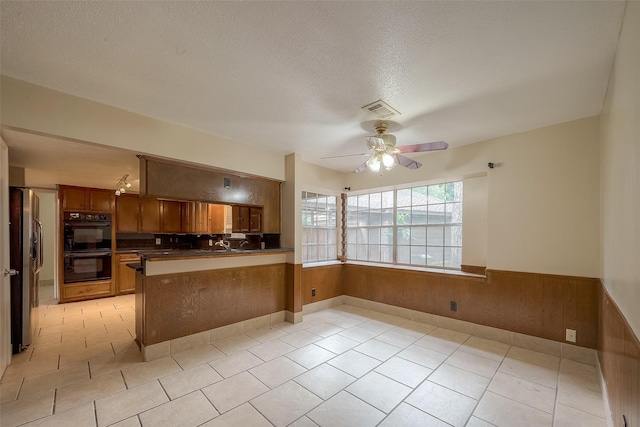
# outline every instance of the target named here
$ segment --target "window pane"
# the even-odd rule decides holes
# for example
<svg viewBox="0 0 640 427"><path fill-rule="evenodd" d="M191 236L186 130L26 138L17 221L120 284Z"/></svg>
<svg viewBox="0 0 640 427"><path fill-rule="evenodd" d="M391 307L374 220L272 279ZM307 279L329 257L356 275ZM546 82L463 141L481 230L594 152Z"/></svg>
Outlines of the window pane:
<svg viewBox="0 0 640 427"><path fill-rule="evenodd" d="M327 259L329 260L333 260L337 259L337 247L334 243L333 245L328 245L327 248Z"/></svg>
<svg viewBox="0 0 640 427"><path fill-rule="evenodd" d="M369 249L368 258L369 261L380 261L380 246L378 245L369 245Z"/></svg>
<svg viewBox="0 0 640 427"><path fill-rule="evenodd" d="M461 263L462 253L461 248L445 248L444 253L445 255L444 266L454 268L461 268Z"/></svg>
<svg viewBox="0 0 640 427"><path fill-rule="evenodd" d="M444 224L445 206L444 204L437 204L433 205L429 205L428 210L428 224Z"/></svg>
<svg viewBox="0 0 640 427"><path fill-rule="evenodd" d="M313 245L311 245L307 247L308 262L309 261L315 261L318 259L317 254L317 246Z"/></svg>
<svg viewBox="0 0 640 427"><path fill-rule="evenodd" d="M369 214L368 210L361 210L358 212L358 216L357 225L361 226L365 226L369 224Z"/></svg>
<svg viewBox="0 0 640 427"><path fill-rule="evenodd" d="M415 206L412 208L411 223L415 225L416 224L427 224L427 207L426 205L424 206Z"/></svg>
<svg viewBox="0 0 640 427"><path fill-rule="evenodd" d="M326 260L327 258L327 246L325 245L318 245L317 248L317 259L320 260Z"/></svg>
<svg viewBox="0 0 640 427"><path fill-rule="evenodd" d="M328 239L328 229L324 228L321 228L317 229L317 243L320 244L326 244Z"/></svg>
<svg viewBox="0 0 640 427"><path fill-rule="evenodd" d="M423 227L419 226L417 227L411 227L411 245L413 245L426 246L427 242L426 229L426 227Z"/></svg>
<svg viewBox="0 0 640 427"><path fill-rule="evenodd" d="M386 208L388 209L383 209L381 215L382 215L381 224L382 225L394 225L394 221L393 214L394 211L393 208Z"/></svg>
<svg viewBox="0 0 640 427"><path fill-rule="evenodd" d="M368 229L366 228L358 228L357 231L357 240L356 240L358 244L364 244L368 243Z"/></svg>
<svg viewBox="0 0 640 427"><path fill-rule="evenodd" d="M409 208L398 208L396 214L396 224L399 225L407 225L411 223L411 212Z"/></svg>
<svg viewBox="0 0 640 427"><path fill-rule="evenodd" d="M352 259L357 259L357 254L356 245L354 244L347 244L347 258Z"/></svg>
<svg viewBox="0 0 640 427"><path fill-rule="evenodd" d="M329 211L328 213L327 226L330 227L337 227L337 212L335 211Z"/></svg>
<svg viewBox="0 0 640 427"><path fill-rule="evenodd" d="M358 197L356 196L350 196L348 197L347 198L347 209L355 209L358 205Z"/></svg>
<svg viewBox="0 0 640 427"><path fill-rule="evenodd" d="M426 205L427 203L427 188L429 187L415 187L413 188L412 189L412 205Z"/></svg>
<svg viewBox="0 0 640 427"><path fill-rule="evenodd" d="M391 263L393 262L393 246L383 245L381 247L381 257L380 261L382 262Z"/></svg>
<svg viewBox="0 0 640 427"><path fill-rule="evenodd" d="M426 257L427 259L426 251L426 247L415 246L411 246L411 264L425 266L426 264Z"/></svg>
<svg viewBox="0 0 640 427"><path fill-rule="evenodd" d="M462 246L462 226L457 225L453 226L444 226L444 246Z"/></svg>
<svg viewBox="0 0 640 427"><path fill-rule="evenodd" d="M353 228L348 228L347 231L347 243L354 243L354 245L357 241L357 237L356 239L357 233L357 229Z"/></svg>
<svg viewBox="0 0 640 427"><path fill-rule="evenodd" d="M381 224L381 217L382 213L379 209L375 210L372 209L369 214L369 225L376 226L382 225Z"/></svg>
<svg viewBox="0 0 640 427"><path fill-rule="evenodd" d="M410 242L410 228L406 227L398 227L398 233L397 240L398 238L397 244L400 245L408 245Z"/></svg>
<svg viewBox="0 0 640 427"><path fill-rule="evenodd" d="M328 229L328 244L335 246L337 242L337 236L336 229Z"/></svg>
<svg viewBox="0 0 640 427"><path fill-rule="evenodd" d="M369 228L368 243L371 244L380 244L380 229L378 228L371 228L370 230Z"/></svg>
<svg viewBox="0 0 640 427"><path fill-rule="evenodd" d="M358 206L361 208L368 208L369 206L369 194L358 195Z"/></svg>
<svg viewBox="0 0 640 427"><path fill-rule="evenodd" d="M372 193L371 195L370 193L369 207L372 209L379 209L382 207L381 204L381 193Z"/></svg>
<svg viewBox="0 0 640 427"><path fill-rule="evenodd" d="M441 203L445 201L445 184L438 184L436 185L432 185L428 186L429 203Z"/></svg>
<svg viewBox="0 0 640 427"><path fill-rule="evenodd" d="M348 212L347 210L347 225L348 227L357 225L357 211L353 210L349 210Z"/></svg>
<svg viewBox="0 0 640 427"><path fill-rule="evenodd" d="M357 245L357 259L360 260L366 261L368 256L368 245Z"/></svg>
<svg viewBox="0 0 640 427"><path fill-rule="evenodd" d="M397 206L399 207L410 206L411 204L411 189L403 189L397 191Z"/></svg>
<svg viewBox="0 0 640 427"><path fill-rule="evenodd" d="M432 246L444 246L444 226L427 226L427 245Z"/></svg>
<svg viewBox="0 0 640 427"><path fill-rule="evenodd" d="M402 264L410 264L410 247L408 246L398 246L397 249L397 263Z"/></svg>
<svg viewBox="0 0 640 427"><path fill-rule="evenodd" d="M385 228L381 228L380 231L381 235L380 236L380 241L382 244L393 245L393 228L389 227Z"/></svg>
<svg viewBox="0 0 640 427"><path fill-rule="evenodd" d="M462 200L462 181L446 183L446 202L457 202Z"/></svg>
<svg viewBox="0 0 640 427"><path fill-rule="evenodd" d="M448 203L446 206L446 210L445 223L462 223L462 203L458 202L453 203Z"/></svg>
<svg viewBox="0 0 640 427"><path fill-rule="evenodd" d="M381 193L382 203L382 208L393 208L394 206L394 192L392 191L386 191L388 192L383 192Z"/></svg>
<svg viewBox="0 0 640 427"><path fill-rule="evenodd" d="M443 247L427 247L427 265L436 266L443 266Z"/></svg>

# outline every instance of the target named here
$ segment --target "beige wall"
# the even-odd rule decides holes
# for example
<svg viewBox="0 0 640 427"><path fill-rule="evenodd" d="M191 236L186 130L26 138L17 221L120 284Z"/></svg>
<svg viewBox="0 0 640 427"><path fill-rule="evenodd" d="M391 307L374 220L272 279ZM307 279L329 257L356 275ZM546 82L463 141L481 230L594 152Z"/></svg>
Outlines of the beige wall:
<svg viewBox="0 0 640 427"><path fill-rule="evenodd" d="M466 178L463 181L463 237L462 260L462 265L479 266L486 266L487 238L487 203L488 179L486 175Z"/></svg>
<svg viewBox="0 0 640 427"><path fill-rule="evenodd" d="M463 235L463 263L474 265L486 256L486 267L494 269L594 277L599 277L599 173L598 118L592 117L482 142L441 152L431 153L415 157L425 166L413 171L402 168L380 176L368 173L346 174L347 184L354 190L406 184L419 181L465 179L465 184L472 184L471 194L475 202L464 206L465 231L467 222L474 221L475 230ZM486 190L480 185L474 185L470 179L486 172ZM486 191L486 206L475 199L482 191ZM481 224L486 216L486 243L481 241L484 235ZM496 164L495 169L487 169L488 161Z"/></svg>
<svg viewBox="0 0 640 427"><path fill-rule="evenodd" d="M640 9L639 2L628 2L621 32L615 61L602 114L601 177L602 243L602 277L606 288L624 315L637 336L640 336L640 311L638 307L640 300L640 189Z"/></svg>
<svg viewBox="0 0 640 427"><path fill-rule="evenodd" d="M285 157L285 180L282 185L282 192L281 201L282 205L281 218L282 223L281 232L281 247L295 248L293 262L297 264L301 263L302 254L301 249L301 234L297 231L301 229L301 189L300 185L301 177L301 158L300 154L291 154Z"/></svg>
<svg viewBox="0 0 640 427"><path fill-rule="evenodd" d="M136 114L85 99L73 96L22 81L3 76L0 83L2 87L1 119L2 125L59 136L137 151L143 154L149 154L229 169L280 180L284 179L284 156L265 151L255 147L231 141L188 128Z"/></svg>
<svg viewBox="0 0 640 427"><path fill-rule="evenodd" d="M12 186L22 187L25 186L25 168L21 167L9 166L8 170L9 172L9 185Z"/></svg>

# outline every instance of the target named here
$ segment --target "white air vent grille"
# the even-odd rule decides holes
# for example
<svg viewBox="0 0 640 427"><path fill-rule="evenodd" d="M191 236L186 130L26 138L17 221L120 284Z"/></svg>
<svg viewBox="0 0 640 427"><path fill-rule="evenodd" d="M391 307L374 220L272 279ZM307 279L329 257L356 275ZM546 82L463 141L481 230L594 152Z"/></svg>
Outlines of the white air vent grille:
<svg viewBox="0 0 640 427"><path fill-rule="evenodd" d="M388 119L393 116L400 113L385 102L381 100L378 100L374 102L364 106L362 108L374 114L381 119Z"/></svg>

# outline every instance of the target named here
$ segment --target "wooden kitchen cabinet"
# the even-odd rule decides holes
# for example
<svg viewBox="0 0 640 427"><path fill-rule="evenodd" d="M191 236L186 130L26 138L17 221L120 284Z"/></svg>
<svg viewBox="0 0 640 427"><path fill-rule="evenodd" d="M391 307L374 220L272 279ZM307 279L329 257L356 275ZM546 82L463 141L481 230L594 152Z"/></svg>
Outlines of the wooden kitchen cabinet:
<svg viewBox="0 0 640 427"><path fill-rule="evenodd" d="M63 211L89 211L96 212L111 213L114 205L114 192L110 190L90 188L78 187L59 185L58 187Z"/></svg>
<svg viewBox="0 0 640 427"><path fill-rule="evenodd" d="M135 263L140 261L139 255L135 254L116 254L117 259L115 275L116 287L116 294L119 295L133 293L135 290L135 270L126 266L127 263Z"/></svg>
<svg viewBox="0 0 640 427"><path fill-rule="evenodd" d="M208 233L213 234L225 234L225 206L216 204L208 204L207 210L208 212Z"/></svg>
<svg viewBox="0 0 640 427"><path fill-rule="evenodd" d="M262 207L256 207L240 205L234 205L232 208L232 224L233 232L248 233L258 233L262 231L262 219L263 211Z"/></svg>
<svg viewBox="0 0 640 427"><path fill-rule="evenodd" d="M182 202L182 231L188 233L206 234L209 233L208 226L208 204L200 202Z"/></svg>
<svg viewBox="0 0 640 427"><path fill-rule="evenodd" d="M147 233L157 233L161 232L161 228L162 222L161 223L162 203L157 198L146 196L144 196L139 199L140 205L140 226L139 231Z"/></svg>
<svg viewBox="0 0 640 427"><path fill-rule="evenodd" d="M161 217L162 223L161 231L165 233L182 233L181 210L181 202L175 201L164 200L161 201L162 211Z"/></svg>
<svg viewBox="0 0 640 427"><path fill-rule="evenodd" d="M116 197L116 231L122 233L134 233L139 231L140 225L140 216L141 212L139 196L134 194L124 194Z"/></svg>

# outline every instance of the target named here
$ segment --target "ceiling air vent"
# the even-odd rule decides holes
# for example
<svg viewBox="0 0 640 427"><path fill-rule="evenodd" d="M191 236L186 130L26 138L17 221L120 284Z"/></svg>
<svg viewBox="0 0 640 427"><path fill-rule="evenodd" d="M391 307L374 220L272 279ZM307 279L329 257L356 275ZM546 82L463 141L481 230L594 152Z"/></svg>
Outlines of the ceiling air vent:
<svg viewBox="0 0 640 427"><path fill-rule="evenodd" d="M381 100L378 100L374 102L364 106L362 108L374 114L381 119L388 119L395 115L399 115L400 113L385 102Z"/></svg>

